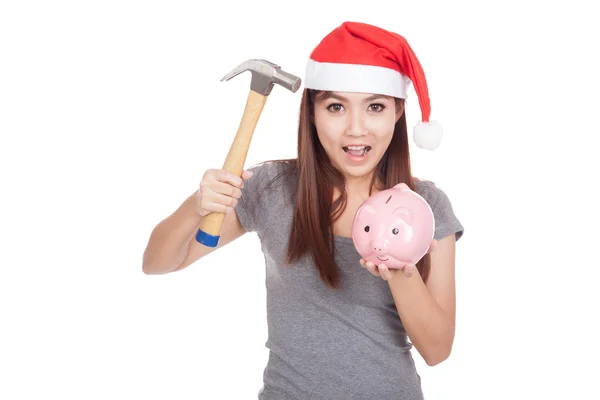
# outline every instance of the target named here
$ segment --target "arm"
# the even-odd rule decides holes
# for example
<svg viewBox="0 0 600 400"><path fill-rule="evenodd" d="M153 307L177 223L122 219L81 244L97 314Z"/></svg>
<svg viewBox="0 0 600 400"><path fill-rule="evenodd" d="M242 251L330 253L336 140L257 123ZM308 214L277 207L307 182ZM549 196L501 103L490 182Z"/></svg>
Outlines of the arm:
<svg viewBox="0 0 600 400"><path fill-rule="evenodd" d="M197 242L195 236L203 218L196 211L196 198L197 192L191 195L180 205L176 211L162 221L153 229L143 256L143 262L142 269L145 274L164 274L180 270L192 264L202 257L222 247L244 234L245 230L240 223L235 212L229 212L226 216L222 227L219 244L214 248L207 247Z"/></svg>
<svg viewBox="0 0 600 400"><path fill-rule="evenodd" d="M401 273L394 274L393 279L388 280L395 304L408 336L427 364L432 366L440 363L450 356L454 339L455 329L455 235L452 234L438 241L435 251L431 253L431 268L428 280L425 285L419 273L415 273L408 277Z"/></svg>

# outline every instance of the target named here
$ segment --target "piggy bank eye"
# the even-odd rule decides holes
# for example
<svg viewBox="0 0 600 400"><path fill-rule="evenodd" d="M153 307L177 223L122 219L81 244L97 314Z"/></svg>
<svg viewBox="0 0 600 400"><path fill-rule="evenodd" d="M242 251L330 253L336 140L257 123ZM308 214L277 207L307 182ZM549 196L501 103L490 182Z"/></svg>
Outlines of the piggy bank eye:
<svg viewBox="0 0 600 400"><path fill-rule="evenodd" d="M392 231L393 234L396 235L398 234L399 230L396 228L395 227Z"/></svg>
<svg viewBox="0 0 600 400"><path fill-rule="evenodd" d="M369 232L370 228L369 226L365 226L364 230L366 231L364 232Z"/></svg>

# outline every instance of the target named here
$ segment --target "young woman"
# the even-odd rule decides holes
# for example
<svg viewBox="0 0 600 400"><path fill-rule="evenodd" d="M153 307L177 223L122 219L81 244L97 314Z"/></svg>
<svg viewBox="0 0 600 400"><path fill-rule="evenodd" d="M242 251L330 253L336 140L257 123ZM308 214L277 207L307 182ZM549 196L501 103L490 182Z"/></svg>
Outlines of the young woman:
<svg viewBox="0 0 600 400"><path fill-rule="evenodd" d="M367 24L346 22L326 36L314 50L308 63L301 105L298 135L298 155L296 159L265 162L244 172L241 178L226 171L211 169L204 174L198 190L153 230L144 257L143 271L148 274L158 274L181 270L214 250L196 242L195 236L204 215L213 212L227 212L218 249L247 232L257 232L265 255L269 358L259 399L423 399L421 380L409 350L414 346L428 365L438 364L450 356L455 330L455 242L463 235L463 227L455 215L448 197L432 182L415 178L411 174L406 116L404 110L407 85L412 82L419 97L423 116L413 137L420 147L435 149L440 138L440 127L429 120L429 101L423 71L407 42L401 36ZM371 195L401 182L405 183L428 201L435 215L435 235L429 252L416 264L397 271L365 262L356 251L351 238L353 216L361 203Z"/></svg>

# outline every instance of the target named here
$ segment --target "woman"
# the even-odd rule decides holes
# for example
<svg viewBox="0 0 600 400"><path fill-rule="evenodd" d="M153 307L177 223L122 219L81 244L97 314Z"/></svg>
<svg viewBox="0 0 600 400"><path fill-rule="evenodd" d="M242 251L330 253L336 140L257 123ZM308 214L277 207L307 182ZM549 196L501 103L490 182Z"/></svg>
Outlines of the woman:
<svg viewBox="0 0 600 400"><path fill-rule="evenodd" d="M415 86L424 116L413 136L419 146L434 149L440 138L440 127L429 121L429 101L423 72L411 49L401 36L367 24L346 22L334 30L315 48L308 63L300 113L297 159L267 162L243 172L241 179L224 170L207 170L198 190L153 230L144 257L144 272L150 274L166 273L183 269L214 250L196 242L195 235L204 215L213 212L227 212L218 248L249 232L258 232L265 255L269 359L264 374L264 385L259 394L259 399L423 399L421 382L410 352L413 344L429 366L438 364L449 356L453 344L455 313L454 268L455 242L463 235L463 227L454 214L448 197L430 181L416 179L411 174L404 98L409 79ZM399 270L390 270L383 264L376 266L361 259L352 242L351 231L353 217L360 204L375 192L391 187L402 181L426 199L434 213L436 222L435 235L429 252L418 263Z"/></svg>

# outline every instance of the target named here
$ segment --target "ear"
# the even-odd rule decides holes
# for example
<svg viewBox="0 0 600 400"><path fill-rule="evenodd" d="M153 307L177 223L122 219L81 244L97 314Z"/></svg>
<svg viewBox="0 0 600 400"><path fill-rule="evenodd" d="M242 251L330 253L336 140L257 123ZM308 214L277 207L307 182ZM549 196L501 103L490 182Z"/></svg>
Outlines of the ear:
<svg viewBox="0 0 600 400"><path fill-rule="evenodd" d="M396 114L396 118L395 122L399 122L398 121L404 112L405 108L405 100L401 98L399 106L397 108Z"/></svg>
<svg viewBox="0 0 600 400"><path fill-rule="evenodd" d="M397 184L392 188L397 189L404 190L409 189L410 191L410 189L406 183L402 183L404 182Z"/></svg>

